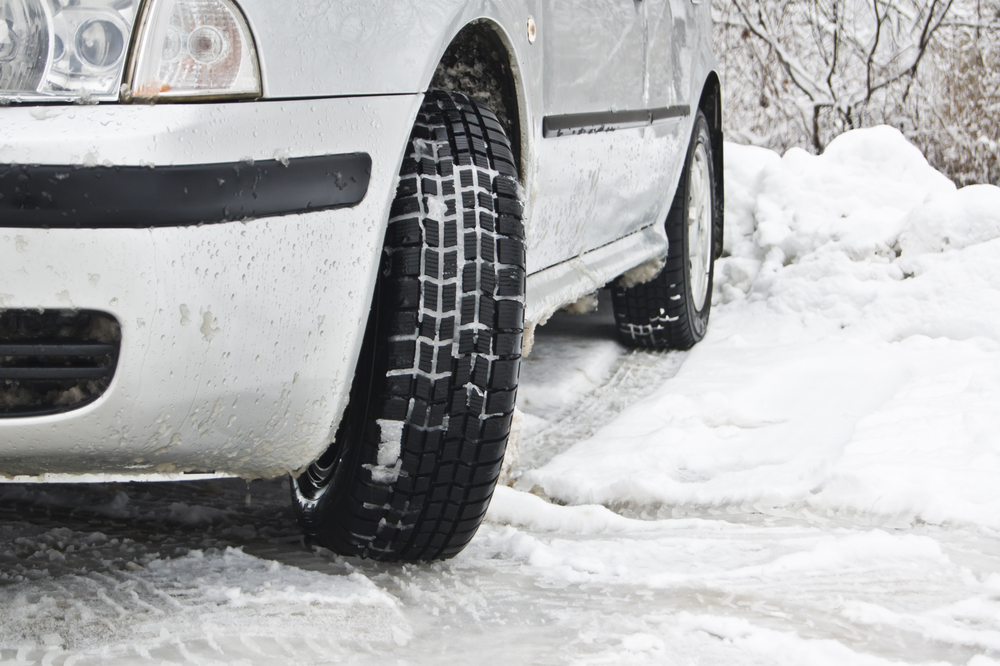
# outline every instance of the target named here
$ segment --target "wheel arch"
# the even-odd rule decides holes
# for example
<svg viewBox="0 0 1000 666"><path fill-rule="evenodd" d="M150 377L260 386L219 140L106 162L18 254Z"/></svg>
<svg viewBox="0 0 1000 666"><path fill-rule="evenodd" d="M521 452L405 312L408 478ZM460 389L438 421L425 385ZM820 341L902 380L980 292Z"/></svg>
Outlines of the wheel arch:
<svg viewBox="0 0 1000 666"><path fill-rule="evenodd" d="M715 71L710 71L702 90L698 108L704 113L708 121L712 143L712 157L714 170L716 215L715 245L714 252L715 258L721 257L723 250L724 222L724 138L722 118L722 101L721 82L718 75Z"/></svg>
<svg viewBox="0 0 1000 666"><path fill-rule="evenodd" d="M495 112L508 135L518 169L519 180L524 184L527 170L524 156L530 154L527 143L530 133L524 122L527 117L524 83L510 36L500 24L488 18L478 18L466 24L456 33L439 59L428 88L440 88L460 92L486 104Z"/></svg>

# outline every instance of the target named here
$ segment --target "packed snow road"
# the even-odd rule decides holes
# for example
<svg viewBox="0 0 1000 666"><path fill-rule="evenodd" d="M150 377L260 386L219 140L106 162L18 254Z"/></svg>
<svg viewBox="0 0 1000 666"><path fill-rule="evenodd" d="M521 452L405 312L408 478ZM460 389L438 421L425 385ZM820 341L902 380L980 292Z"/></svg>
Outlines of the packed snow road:
<svg viewBox="0 0 1000 666"><path fill-rule="evenodd" d="M727 256L717 264L713 320L708 337L690 353L628 353L613 340L613 322L606 306L593 315L560 314L540 330L522 370L521 435L509 487L498 488L483 528L467 551L449 562L399 567L345 559L306 546L288 507L286 482L201 481L181 483L0 486L0 663L90 664L159 663L342 663L741 664L1000 664L1000 234L1000 189L981 185L957 191L892 129L851 132L833 142L822 157L727 146Z"/></svg>

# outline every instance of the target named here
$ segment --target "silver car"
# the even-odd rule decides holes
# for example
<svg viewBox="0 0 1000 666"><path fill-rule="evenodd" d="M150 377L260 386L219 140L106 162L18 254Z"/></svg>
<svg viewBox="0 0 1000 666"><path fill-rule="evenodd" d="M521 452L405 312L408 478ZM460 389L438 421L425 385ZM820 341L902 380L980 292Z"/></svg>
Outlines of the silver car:
<svg viewBox="0 0 1000 666"><path fill-rule="evenodd" d="M563 306L610 285L621 341L645 348L688 348L704 336L723 225L721 99L710 36L710 3L697 0L432 0L371 3L241 0L0 0L0 478L18 481L192 478L193 473L259 478L291 475L292 499L303 528L320 543L340 553L390 560L442 559L458 553L476 533L497 481L514 410L520 358L530 347L534 328Z"/></svg>

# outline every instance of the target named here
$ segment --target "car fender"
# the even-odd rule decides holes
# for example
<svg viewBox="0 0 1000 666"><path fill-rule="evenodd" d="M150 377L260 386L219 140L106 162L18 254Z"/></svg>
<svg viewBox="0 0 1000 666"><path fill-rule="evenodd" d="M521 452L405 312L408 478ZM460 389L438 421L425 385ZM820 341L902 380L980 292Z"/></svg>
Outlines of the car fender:
<svg viewBox="0 0 1000 666"><path fill-rule="evenodd" d="M496 25L519 69L526 60L521 56L529 47L526 30L513 29L524 25L532 13L529 3L451 0L389 3L357 3L340 0L320 4L299 0L283 3L279 12L271 0L239 0L255 38L260 63L264 98L290 98L356 95L411 94L426 91L439 61L453 39L463 27L477 20L488 20ZM303 37L304 25L312 35L327 35L316 45L311 47Z"/></svg>

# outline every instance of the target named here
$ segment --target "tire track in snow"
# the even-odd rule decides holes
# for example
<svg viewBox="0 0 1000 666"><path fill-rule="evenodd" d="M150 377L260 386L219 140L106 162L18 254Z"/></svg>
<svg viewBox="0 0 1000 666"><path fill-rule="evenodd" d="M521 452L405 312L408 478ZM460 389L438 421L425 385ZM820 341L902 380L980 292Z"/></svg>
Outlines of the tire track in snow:
<svg viewBox="0 0 1000 666"><path fill-rule="evenodd" d="M521 472L543 466L557 455L567 450L576 443L592 437L596 432L628 407L654 392L664 382L675 376L687 356L687 352L653 352L634 350L624 354L610 378L581 399L556 415L547 426L527 436L521 443L521 460L517 469Z"/></svg>

